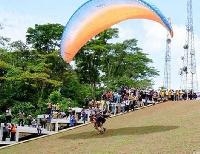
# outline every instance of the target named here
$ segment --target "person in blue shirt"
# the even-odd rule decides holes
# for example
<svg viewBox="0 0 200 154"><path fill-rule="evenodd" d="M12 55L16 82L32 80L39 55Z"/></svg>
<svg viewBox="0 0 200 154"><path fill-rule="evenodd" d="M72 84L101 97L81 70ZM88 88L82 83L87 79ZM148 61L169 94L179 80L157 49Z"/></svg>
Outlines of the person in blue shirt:
<svg viewBox="0 0 200 154"><path fill-rule="evenodd" d="M81 113L82 115L82 119L85 124L86 116L86 112L84 108Z"/></svg>
<svg viewBox="0 0 200 154"><path fill-rule="evenodd" d="M6 122L5 124L4 122L3 131L2 141L6 141L6 139L8 135L8 130L9 126Z"/></svg>
<svg viewBox="0 0 200 154"><path fill-rule="evenodd" d="M52 117L50 113L49 116L47 118L47 130L50 131L51 131L51 123Z"/></svg>
<svg viewBox="0 0 200 154"><path fill-rule="evenodd" d="M70 126L72 126L73 128L75 121L75 117L72 113L70 116Z"/></svg>

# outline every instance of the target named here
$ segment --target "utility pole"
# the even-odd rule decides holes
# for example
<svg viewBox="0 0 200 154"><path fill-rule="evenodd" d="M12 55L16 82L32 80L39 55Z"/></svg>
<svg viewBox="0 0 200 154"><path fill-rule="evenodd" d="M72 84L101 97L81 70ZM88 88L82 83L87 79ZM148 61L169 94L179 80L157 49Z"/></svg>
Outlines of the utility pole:
<svg viewBox="0 0 200 154"><path fill-rule="evenodd" d="M167 33L166 46L165 59L164 74L164 87L168 90L172 89L171 88L171 40L169 34L170 33ZM170 22L170 20L168 17L168 21Z"/></svg>
<svg viewBox="0 0 200 154"><path fill-rule="evenodd" d="M194 42L194 36L193 21L192 4L192 0L187 0L187 19L186 32L186 36L185 45L183 46L184 50L184 57L183 64L183 68L180 69L183 71L183 79L181 84L183 85L183 89L187 91L190 90L193 92L198 90L197 76L196 67L195 49Z"/></svg>

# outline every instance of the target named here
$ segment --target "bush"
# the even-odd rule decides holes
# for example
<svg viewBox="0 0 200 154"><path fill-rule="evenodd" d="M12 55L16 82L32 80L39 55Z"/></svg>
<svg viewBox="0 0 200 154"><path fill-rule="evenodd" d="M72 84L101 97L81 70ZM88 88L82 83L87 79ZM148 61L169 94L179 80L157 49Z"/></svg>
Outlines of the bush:
<svg viewBox="0 0 200 154"><path fill-rule="evenodd" d="M52 104L58 104L56 103L60 104L61 100L62 96L61 98L61 93L58 91L54 91L50 94L49 99L51 100Z"/></svg>
<svg viewBox="0 0 200 154"><path fill-rule="evenodd" d="M62 97L62 102L61 100L60 105L61 111L68 112L70 106L71 107L79 107L79 104L77 102L73 101L69 98Z"/></svg>
<svg viewBox="0 0 200 154"><path fill-rule="evenodd" d="M31 114L35 112L35 107L29 102L16 102L13 107L12 110L13 108L13 113L18 114L20 112L24 112L26 114Z"/></svg>

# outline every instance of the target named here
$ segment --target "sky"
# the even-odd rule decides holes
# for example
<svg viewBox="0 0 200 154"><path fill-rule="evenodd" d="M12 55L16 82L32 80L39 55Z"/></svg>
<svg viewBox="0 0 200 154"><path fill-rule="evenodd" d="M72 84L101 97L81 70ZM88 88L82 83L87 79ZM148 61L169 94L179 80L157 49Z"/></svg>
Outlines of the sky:
<svg viewBox="0 0 200 154"><path fill-rule="evenodd" d="M0 32L0 34L6 37L11 38L12 41L21 40L25 42L25 38L28 27L34 27L35 24L60 23L58 24L66 25L69 19L72 15L81 5L87 1L87 0L27 0L0 0L0 23L3 23L4 27ZM122 41L126 39L136 38L138 41L138 46L143 49L145 53L150 54L147 56L155 62L150 65L154 67L160 72L160 76L154 78L154 84L155 84L153 88L157 89L163 85L164 75L164 60L166 48L166 42L167 32L165 28L161 25L152 21L146 20L137 20L136 19L124 21L112 27L119 28L119 38L113 41ZM179 74L179 71L182 66L182 63L180 57L184 55L183 45L185 44L186 32L186 20L187 0L146 0L156 6L160 9L160 10L166 17L171 19L172 24L174 32L174 38L172 39L171 50L171 89L180 89L181 82L181 78ZM200 29L198 23L200 16L200 10L199 12L200 4L198 1L193 1L193 17L194 27L195 45L196 57L197 75L197 79L200 86L200 60L199 62L200 54Z"/></svg>

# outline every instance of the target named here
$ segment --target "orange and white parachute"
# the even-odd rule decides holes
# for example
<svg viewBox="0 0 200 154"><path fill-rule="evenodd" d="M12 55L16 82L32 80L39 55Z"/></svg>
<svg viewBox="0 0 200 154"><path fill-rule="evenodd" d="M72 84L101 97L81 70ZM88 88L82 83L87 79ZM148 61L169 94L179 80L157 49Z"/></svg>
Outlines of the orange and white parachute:
<svg viewBox="0 0 200 154"><path fill-rule="evenodd" d="M92 38L96 35L115 24L125 20L132 19L147 19L155 21L159 23L165 27L169 32L172 38L173 36L173 31L171 25L163 14L159 10L157 7L143 0L90 0L83 4L72 16L68 22L66 26L62 35L61 44L61 50L60 48L62 58L67 62L70 62L77 53L81 48L83 46Z"/></svg>

